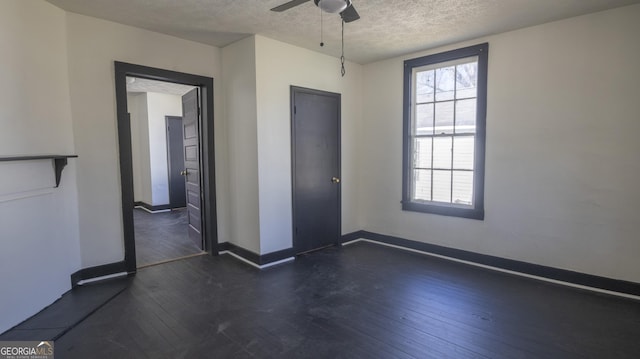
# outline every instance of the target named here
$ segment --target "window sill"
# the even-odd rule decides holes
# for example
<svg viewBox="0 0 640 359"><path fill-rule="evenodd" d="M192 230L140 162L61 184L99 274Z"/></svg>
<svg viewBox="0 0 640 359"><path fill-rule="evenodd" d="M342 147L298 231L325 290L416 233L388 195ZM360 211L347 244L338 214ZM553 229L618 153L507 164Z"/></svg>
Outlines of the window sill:
<svg viewBox="0 0 640 359"><path fill-rule="evenodd" d="M484 209L481 208L465 207L444 204L440 205L436 204L429 204L406 201L402 201L402 210L407 211L435 214L439 215L457 217L480 220L484 220Z"/></svg>

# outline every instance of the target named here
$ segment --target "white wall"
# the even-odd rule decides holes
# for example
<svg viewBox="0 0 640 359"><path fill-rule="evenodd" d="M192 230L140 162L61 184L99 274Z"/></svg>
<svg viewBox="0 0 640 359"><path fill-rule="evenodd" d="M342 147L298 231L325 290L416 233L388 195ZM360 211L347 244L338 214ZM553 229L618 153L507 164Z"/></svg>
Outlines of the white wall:
<svg viewBox="0 0 640 359"><path fill-rule="evenodd" d="M0 289L0 334L51 303L70 288L70 274L80 269L80 260L76 182L76 159L70 159L69 164L64 170L59 188L52 188L55 184L51 160L23 162L0 162ZM9 0L0 2L0 52L2 56L0 73L0 156L27 154L74 154L67 66L65 12L45 2Z"/></svg>
<svg viewBox="0 0 640 359"><path fill-rule="evenodd" d="M168 165L167 153L166 122L165 116L182 116L182 103L181 96L176 95L148 92L147 97L149 133L149 142L150 166L152 201L148 203L154 206L161 205L166 205L170 203L169 194Z"/></svg>
<svg viewBox="0 0 640 359"><path fill-rule="evenodd" d="M168 36L68 12L67 18L69 74L74 136L77 151L80 156L78 163L78 184L82 265L86 267L121 261L124 257L121 206L114 76L114 60L213 77L214 81L216 170L218 174L226 174L225 128L222 119L222 101L220 84L221 58L220 49ZM216 179L218 222L218 234L222 241L227 237L227 181L224 175L217 175Z"/></svg>
<svg viewBox="0 0 640 359"><path fill-rule="evenodd" d="M640 130L640 73L638 66L640 55L640 4L506 33L366 65L364 69L363 138L360 162L362 166L360 180L365 230L482 253L618 279L640 282L640 242L638 238L640 184L640 141L636 138ZM485 41L490 43L489 58L485 207L486 219L480 221L401 211L402 145L402 82L403 60Z"/></svg>
<svg viewBox="0 0 640 359"><path fill-rule="evenodd" d="M256 253L260 253L260 241L258 203L258 167L257 134L256 87L256 71L255 38L249 37L232 44L222 49L224 80L223 86L228 140L229 169L228 173L230 194L230 220L231 226L229 242Z"/></svg>
<svg viewBox="0 0 640 359"><path fill-rule="evenodd" d="M339 59L290 45L261 36L255 36L256 62L258 158L260 225L260 253L268 253L292 247L291 139L290 141L290 86L292 85L339 93L342 101L341 129L342 179L342 232L346 233L361 229L361 224L358 218L358 198L357 183L358 175L357 144L359 140L359 125L362 118L362 66L351 62L346 63L346 77L341 77Z"/></svg>
<svg viewBox="0 0 640 359"><path fill-rule="evenodd" d="M147 107L147 93L128 93L127 98L127 104L130 115L131 131L132 161L134 190L134 201L152 204L149 144L149 135Z"/></svg>
<svg viewBox="0 0 640 359"><path fill-rule="evenodd" d="M358 219L357 156L358 127L361 119L361 97L362 67L347 61L347 74L343 79L340 75L340 63L338 59L293 46L258 35L247 38L223 48L225 108L228 129L232 223L231 242L256 253L263 254L290 248L292 243L290 104L290 85L313 88L342 94L342 232L346 233L360 229L361 225Z"/></svg>

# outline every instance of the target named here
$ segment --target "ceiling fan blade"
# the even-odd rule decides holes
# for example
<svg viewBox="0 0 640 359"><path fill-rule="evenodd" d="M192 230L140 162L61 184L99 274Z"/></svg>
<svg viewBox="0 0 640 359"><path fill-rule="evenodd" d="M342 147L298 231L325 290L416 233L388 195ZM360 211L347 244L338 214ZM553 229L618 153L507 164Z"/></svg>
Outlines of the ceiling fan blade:
<svg viewBox="0 0 640 359"><path fill-rule="evenodd" d="M360 19L360 17L355 8L352 4L339 14L341 15L341 16L344 22L348 23Z"/></svg>
<svg viewBox="0 0 640 359"><path fill-rule="evenodd" d="M271 9L271 11L280 12L282 12L289 9L302 4L311 0L293 0L278 6Z"/></svg>

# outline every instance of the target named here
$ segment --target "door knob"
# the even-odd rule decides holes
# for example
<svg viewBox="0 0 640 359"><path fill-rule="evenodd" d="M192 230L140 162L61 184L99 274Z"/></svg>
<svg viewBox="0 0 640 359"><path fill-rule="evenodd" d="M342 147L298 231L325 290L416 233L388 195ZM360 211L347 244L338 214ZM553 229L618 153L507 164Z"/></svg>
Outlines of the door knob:
<svg viewBox="0 0 640 359"><path fill-rule="evenodd" d="M331 181L334 183L340 183L340 178L334 177L332 177Z"/></svg>
<svg viewBox="0 0 640 359"><path fill-rule="evenodd" d="M181 170L180 175L185 176L187 176L189 173L186 169L182 171Z"/></svg>

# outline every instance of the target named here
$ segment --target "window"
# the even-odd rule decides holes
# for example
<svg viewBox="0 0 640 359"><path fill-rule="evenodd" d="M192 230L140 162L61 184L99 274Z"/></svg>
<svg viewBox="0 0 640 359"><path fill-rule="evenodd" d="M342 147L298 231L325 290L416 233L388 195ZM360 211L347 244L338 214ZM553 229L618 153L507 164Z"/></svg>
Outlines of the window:
<svg viewBox="0 0 640 359"><path fill-rule="evenodd" d="M484 159L488 44L484 44L404 61L404 118L403 183L403 210L415 211L478 219L484 219Z"/></svg>

